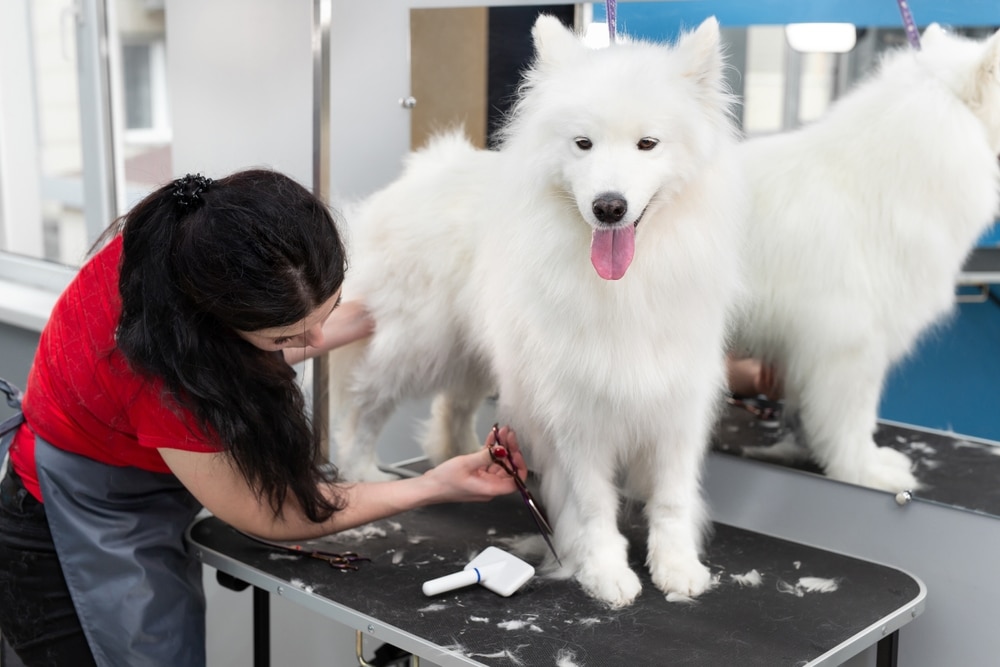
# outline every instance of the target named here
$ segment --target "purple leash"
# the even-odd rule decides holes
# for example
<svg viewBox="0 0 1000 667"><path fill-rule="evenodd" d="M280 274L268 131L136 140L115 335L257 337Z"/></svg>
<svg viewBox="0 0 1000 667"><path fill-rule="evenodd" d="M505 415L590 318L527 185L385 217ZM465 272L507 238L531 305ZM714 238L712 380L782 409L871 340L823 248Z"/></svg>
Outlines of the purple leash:
<svg viewBox="0 0 1000 667"><path fill-rule="evenodd" d="M605 0L609 38L609 44L613 45L615 43L616 33L616 0Z"/></svg>
<svg viewBox="0 0 1000 667"><path fill-rule="evenodd" d="M916 50L920 50L920 36L911 13L908 0L896 0L902 17L907 38L911 47Z"/></svg>

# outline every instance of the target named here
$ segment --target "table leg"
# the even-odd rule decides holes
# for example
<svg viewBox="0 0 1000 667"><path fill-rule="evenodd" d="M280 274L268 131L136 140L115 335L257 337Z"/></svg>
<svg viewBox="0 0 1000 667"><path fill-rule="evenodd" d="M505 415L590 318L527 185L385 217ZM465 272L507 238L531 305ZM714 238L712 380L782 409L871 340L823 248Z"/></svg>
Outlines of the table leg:
<svg viewBox="0 0 1000 667"><path fill-rule="evenodd" d="M269 667L270 661L270 635L269 612L269 593L265 590L254 586L253 591L253 661L254 667Z"/></svg>
<svg viewBox="0 0 1000 667"><path fill-rule="evenodd" d="M879 641L877 645L876 667L897 667L898 657L898 653L899 631L897 630Z"/></svg>

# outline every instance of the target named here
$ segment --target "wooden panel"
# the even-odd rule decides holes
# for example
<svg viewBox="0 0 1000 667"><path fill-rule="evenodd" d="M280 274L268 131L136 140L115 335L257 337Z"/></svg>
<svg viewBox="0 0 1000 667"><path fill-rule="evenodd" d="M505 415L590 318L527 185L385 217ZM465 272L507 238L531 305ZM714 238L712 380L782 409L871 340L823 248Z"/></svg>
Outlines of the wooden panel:
<svg viewBox="0 0 1000 667"><path fill-rule="evenodd" d="M486 138L487 47L488 11L485 7L447 9L411 9L411 94L418 102L411 112L411 148L421 147L433 132L464 125L467 134L476 146L484 147Z"/></svg>

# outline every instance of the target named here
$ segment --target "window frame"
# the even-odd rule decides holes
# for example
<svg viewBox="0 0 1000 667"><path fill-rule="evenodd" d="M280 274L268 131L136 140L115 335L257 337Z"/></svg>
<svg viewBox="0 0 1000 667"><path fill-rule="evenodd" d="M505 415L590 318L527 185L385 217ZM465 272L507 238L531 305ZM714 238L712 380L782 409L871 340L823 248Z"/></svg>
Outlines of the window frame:
<svg viewBox="0 0 1000 667"><path fill-rule="evenodd" d="M113 26L112 4L105 0L79 0L64 11L62 29L68 33L71 25L76 45L79 81L82 163L81 186L86 235L89 244L95 241L121 209L119 203L122 168L117 164L112 121L114 117L111 78L113 49L108 47ZM0 280L15 287L19 285L59 293L77 272L77 267L0 250ZM65 186L43 178L39 185L40 191ZM25 14L30 17L31 0L4 0L23 3ZM10 182L1 172L2 183ZM32 90L26 99L35 100Z"/></svg>

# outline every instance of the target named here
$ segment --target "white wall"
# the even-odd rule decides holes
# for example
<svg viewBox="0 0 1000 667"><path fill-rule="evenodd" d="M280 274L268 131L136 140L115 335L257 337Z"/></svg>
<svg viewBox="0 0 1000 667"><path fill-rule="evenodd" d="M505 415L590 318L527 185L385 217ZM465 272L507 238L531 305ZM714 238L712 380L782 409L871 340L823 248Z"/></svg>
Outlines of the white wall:
<svg viewBox="0 0 1000 667"><path fill-rule="evenodd" d="M176 175L197 171L214 178L247 167L265 166L284 172L307 187L312 187L312 2L308 0L285 1L277 0L166 0L167 47L167 77L174 134L172 163Z"/></svg>

